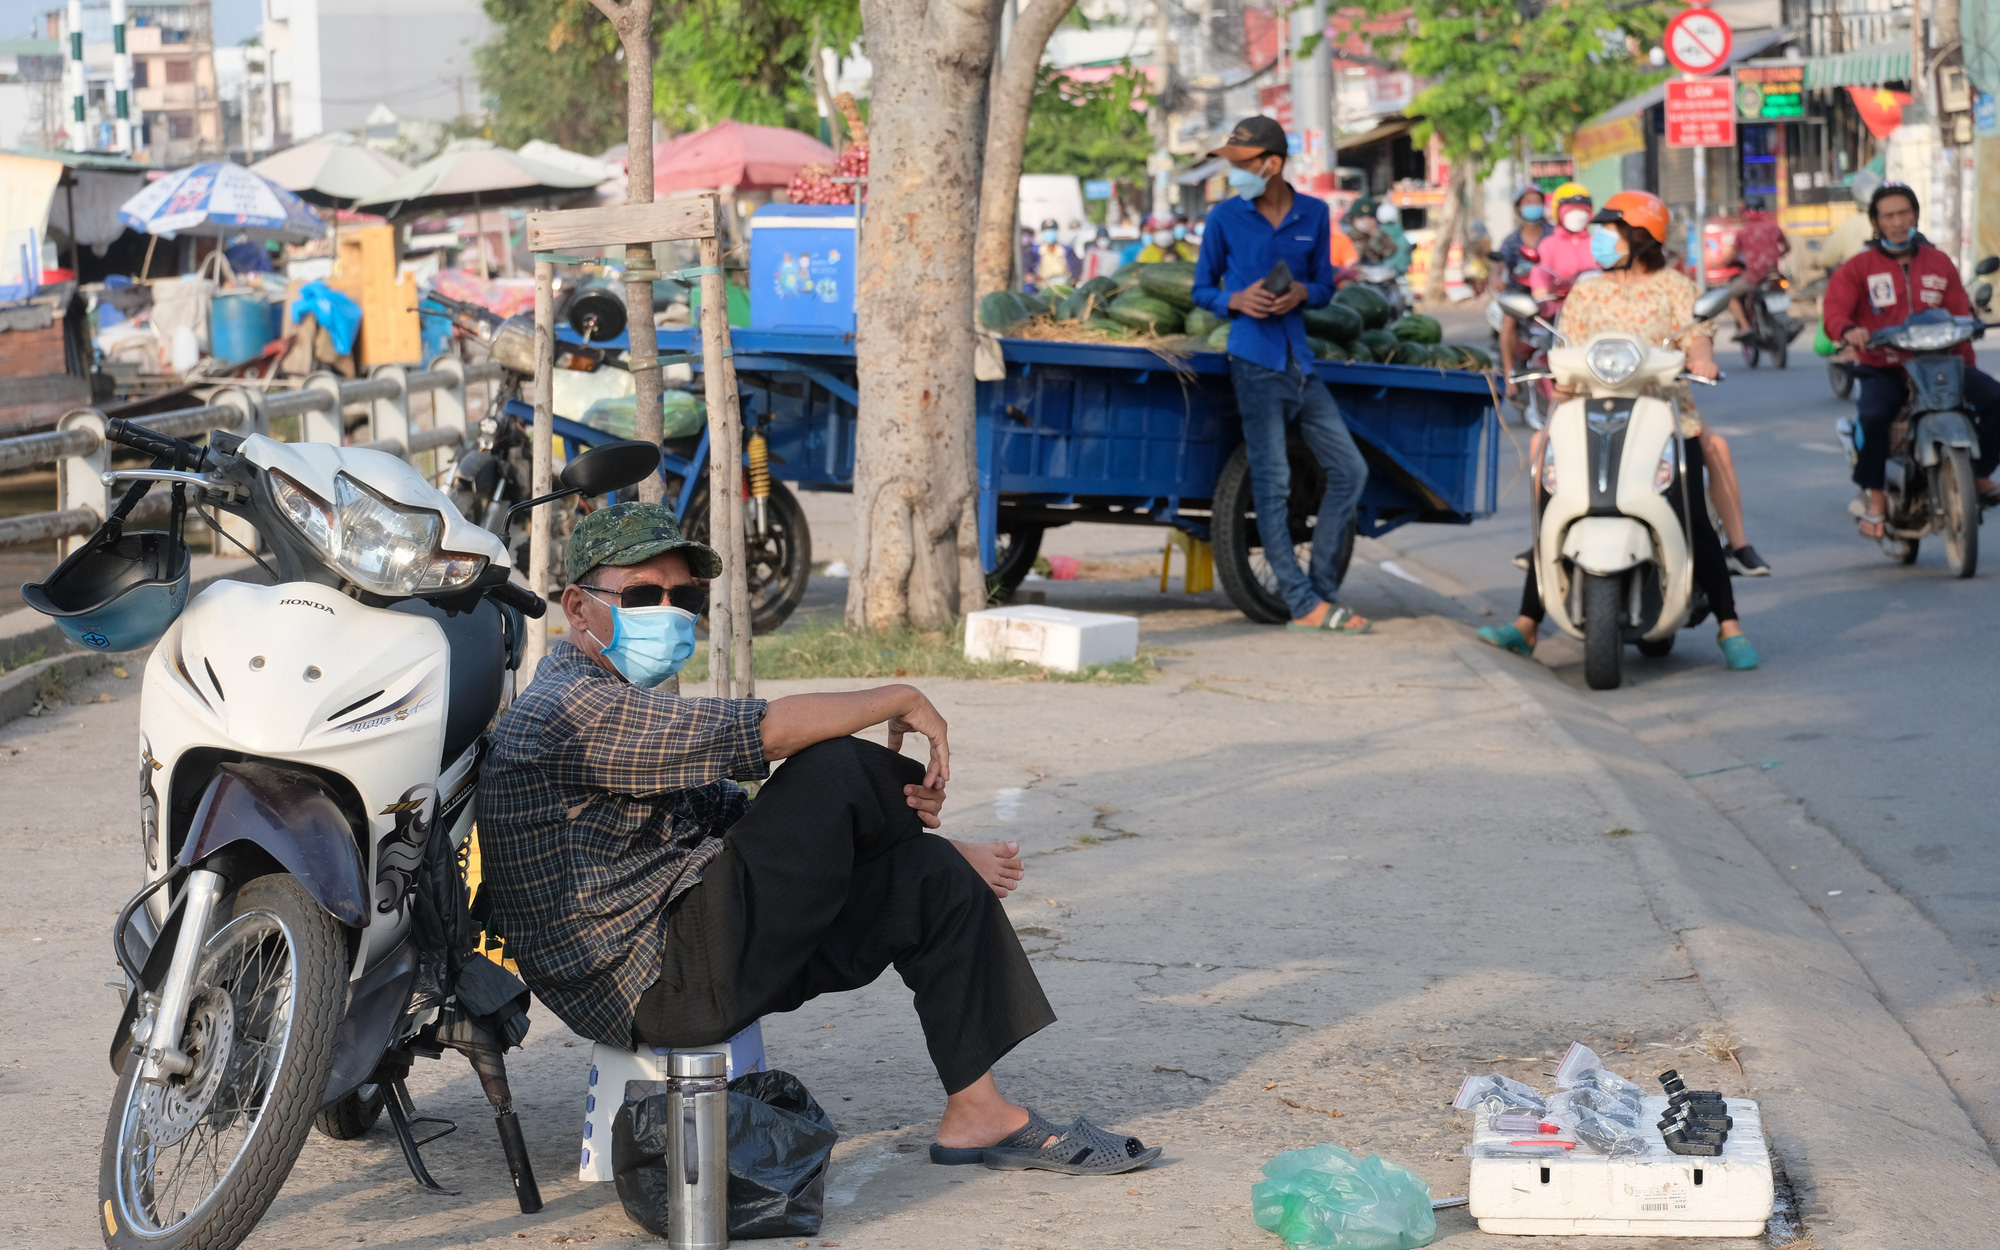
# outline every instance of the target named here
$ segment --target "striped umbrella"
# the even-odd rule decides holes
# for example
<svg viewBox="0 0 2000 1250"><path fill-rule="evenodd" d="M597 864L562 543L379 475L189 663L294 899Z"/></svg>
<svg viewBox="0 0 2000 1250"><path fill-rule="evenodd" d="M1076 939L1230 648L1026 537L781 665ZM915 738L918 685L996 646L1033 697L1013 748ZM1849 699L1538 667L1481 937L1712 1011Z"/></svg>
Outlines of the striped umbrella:
<svg viewBox="0 0 2000 1250"><path fill-rule="evenodd" d="M300 197L265 178L229 161L210 161L177 171L149 185L119 208L119 218L132 229L154 235L189 234L230 238L243 234L256 241L275 239L293 244L324 235L324 225Z"/></svg>

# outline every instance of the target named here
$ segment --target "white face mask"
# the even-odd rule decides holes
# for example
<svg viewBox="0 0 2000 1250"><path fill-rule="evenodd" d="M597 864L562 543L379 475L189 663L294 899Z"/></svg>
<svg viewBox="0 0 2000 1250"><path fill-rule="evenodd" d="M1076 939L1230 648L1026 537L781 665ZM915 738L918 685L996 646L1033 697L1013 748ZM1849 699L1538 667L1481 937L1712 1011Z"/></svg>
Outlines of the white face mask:
<svg viewBox="0 0 2000 1250"><path fill-rule="evenodd" d="M1174 236L1171 230L1156 230L1151 236L1153 243L1163 249L1171 246L1174 242Z"/></svg>
<svg viewBox="0 0 2000 1250"><path fill-rule="evenodd" d="M1571 208L1563 211L1561 215L1561 223L1565 229L1573 233L1581 233L1589 223L1591 214L1589 210L1584 208Z"/></svg>

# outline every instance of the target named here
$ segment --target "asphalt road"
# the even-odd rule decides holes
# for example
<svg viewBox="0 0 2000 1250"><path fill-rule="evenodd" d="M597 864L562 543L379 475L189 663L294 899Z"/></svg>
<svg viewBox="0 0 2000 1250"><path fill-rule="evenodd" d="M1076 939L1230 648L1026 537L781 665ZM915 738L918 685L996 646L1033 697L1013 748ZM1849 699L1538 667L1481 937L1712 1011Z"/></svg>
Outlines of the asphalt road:
<svg viewBox="0 0 2000 1250"><path fill-rule="evenodd" d="M1845 508L1855 494L1832 425L1849 407L1831 396L1820 359L1796 347L1788 371L1747 370L1733 348L1718 352L1728 379L1699 398L1705 418L1729 439L1744 486L1748 534L1775 576L1735 582L1742 619L1763 660L1755 673L1732 673L1722 668L1711 624L1683 632L1672 657L1652 662L1628 648L1625 687L1598 695L1628 725L1671 718L1741 761L1782 761L1765 773L1940 928L1989 985L2000 981L2000 851L1991 792L1995 695L2000 692L2000 653L1992 644L2000 603L2000 528L1984 531L1988 554L1974 579L1956 580L1945 567L1942 539L1927 539L1915 566L1903 568L1858 535ZM1502 514L1470 527L1409 526L1386 537L1389 544L1475 590L1492 605L1494 622L1513 619L1522 578L1510 557L1527 545L1526 485L1511 448L1503 448ZM1536 657L1581 690L1581 645L1559 635L1543 640ZM2000 373L2000 351L1980 353L1982 367Z"/></svg>

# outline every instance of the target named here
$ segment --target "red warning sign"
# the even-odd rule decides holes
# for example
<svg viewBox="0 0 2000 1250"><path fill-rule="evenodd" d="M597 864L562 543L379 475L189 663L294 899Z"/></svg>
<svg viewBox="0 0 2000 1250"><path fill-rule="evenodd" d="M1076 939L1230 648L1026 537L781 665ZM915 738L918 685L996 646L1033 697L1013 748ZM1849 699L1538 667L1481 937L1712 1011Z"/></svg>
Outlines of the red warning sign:
<svg viewBox="0 0 2000 1250"><path fill-rule="evenodd" d="M1735 146L1736 141L1736 113L1732 80L1728 76L1719 78L1671 80L1666 83L1665 112L1666 143L1672 148Z"/></svg>

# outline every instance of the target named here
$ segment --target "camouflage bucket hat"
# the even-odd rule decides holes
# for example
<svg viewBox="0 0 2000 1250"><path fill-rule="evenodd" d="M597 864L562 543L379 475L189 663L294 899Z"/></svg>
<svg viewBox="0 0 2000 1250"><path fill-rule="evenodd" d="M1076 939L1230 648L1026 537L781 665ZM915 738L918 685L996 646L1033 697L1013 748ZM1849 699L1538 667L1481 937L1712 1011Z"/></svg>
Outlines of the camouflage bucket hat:
<svg viewBox="0 0 2000 1250"><path fill-rule="evenodd" d="M569 538L564 557L567 576L572 583L580 581L588 572L600 566L628 566L668 551L683 551L693 577L711 579L721 576L721 563L718 553L708 546L683 536L678 520L664 505L632 501L598 509L583 518Z"/></svg>

